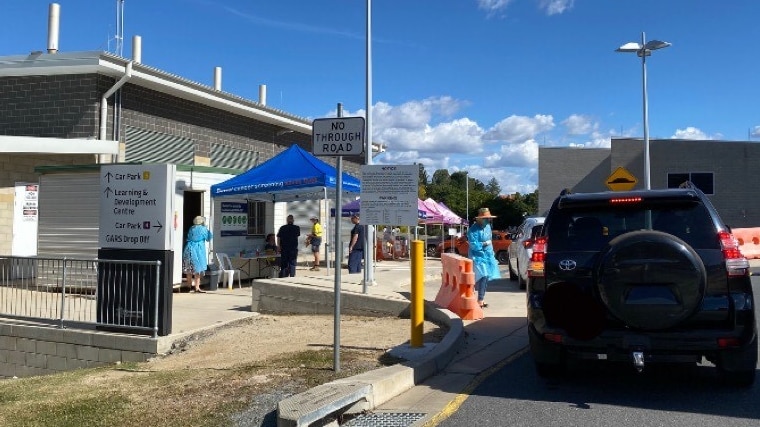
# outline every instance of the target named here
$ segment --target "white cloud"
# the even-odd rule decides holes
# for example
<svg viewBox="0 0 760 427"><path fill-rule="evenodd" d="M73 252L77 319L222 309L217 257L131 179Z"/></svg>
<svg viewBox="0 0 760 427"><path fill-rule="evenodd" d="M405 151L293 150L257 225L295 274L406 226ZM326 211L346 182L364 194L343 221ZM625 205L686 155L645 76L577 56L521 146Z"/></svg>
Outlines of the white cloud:
<svg viewBox="0 0 760 427"><path fill-rule="evenodd" d="M572 8L575 0L539 0L539 9L543 10L548 15L562 14ZM478 0L478 7L483 10L487 11L489 16L500 15L514 0Z"/></svg>
<svg viewBox="0 0 760 427"><path fill-rule="evenodd" d="M436 121L441 118L450 118L460 111L466 103L447 96L433 97L418 101L409 101L395 107L383 102L379 102L373 106L373 125L383 128L387 127L402 128L414 130L419 130L424 128L428 124Z"/></svg>
<svg viewBox="0 0 760 427"><path fill-rule="evenodd" d="M550 115L537 115L533 117L511 115L494 126L484 135L484 139L489 140L498 140L512 142L520 142L535 138L536 135L543 132L547 132L554 128L553 117Z"/></svg>
<svg viewBox="0 0 760 427"><path fill-rule="evenodd" d="M489 167L537 167L538 159L538 145L535 140L531 139L520 143L505 144L501 146L499 151L484 157L484 166Z"/></svg>
<svg viewBox="0 0 760 427"><path fill-rule="evenodd" d="M670 139L679 139L700 140L713 139L704 132L698 128L690 126L684 129L677 129L675 133Z"/></svg>
<svg viewBox="0 0 760 427"><path fill-rule="evenodd" d="M750 136L753 138L760 137L760 126L755 126L751 131L751 132Z"/></svg>
<svg viewBox="0 0 760 427"><path fill-rule="evenodd" d="M427 172L429 177L431 177L434 170L441 169L449 169L449 156L445 155L438 158L426 157L421 157L417 151L409 151L403 152L395 151L393 152L387 152L375 159L375 164L393 164L397 165L402 164L422 164Z"/></svg>
<svg viewBox="0 0 760 427"><path fill-rule="evenodd" d="M575 114L573 114L560 123L567 128L568 134L573 135L582 135L590 133L598 128L598 124L593 122L591 118L581 115Z"/></svg>
<svg viewBox="0 0 760 427"><path fill-rule="evenodd" d="M573 7L574 0L539 0L539 8L546 11L547 14L550 15L561 14Z"/></svg>
<svg viewBox="0 0 760 427"><path fill-rule="evenodd" d="M389 120L384 127L379 126L373 130L374 139L385 144L388 150L415 151L429 153L477 153L482 151L482 139L483 131L477 123L467 118L461 118L448 122L440 123L434 126L426 125L422 128L412 130L395 127Z"/></svg>
<svg viewBox="0 0 760 427"><path fill-rule="evenodd" d="M496 14L506 9L507 7L513 0L478 0L478 7L488 12L489 16Z"/></svg>

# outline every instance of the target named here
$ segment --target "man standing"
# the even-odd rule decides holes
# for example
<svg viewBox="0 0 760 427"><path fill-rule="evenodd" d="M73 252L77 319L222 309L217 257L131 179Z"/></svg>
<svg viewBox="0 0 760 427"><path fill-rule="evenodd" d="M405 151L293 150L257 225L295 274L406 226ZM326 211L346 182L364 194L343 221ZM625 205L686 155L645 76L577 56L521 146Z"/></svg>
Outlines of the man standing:
<svg viewBox="0 0 760 427"><path fill-rule="evenodd" d="M319 254L323 233L323 229L321 225L317 216L313 216L309 219L312 221L312 229L309 235L310 239L311 250L313 254L314 258L314 263L310 270L313 271L320 271L319 263L320 263Z"/></svg>
<svg viewBox="0 0 760 427"><path fill-rule="evenodd" d="M351 236L349 245L348 266L348 272L349 274L361 272L361 266L364 255L364 234L365 236L364 226L359 224L359 214L355 214L351 216L351 221L354 225L351 231L350 236Z"/></svg>
<svg viewBox="0 0 760 427"><path fill-rule="evenodd" d="M294 219L293 215L288 215L286 219L286 224L281 226L277 234L278 242L278 246L281 258L280 263L281 268L279 277L295 277L296 264L298 253L298 238L300 235L300 227L294 224Z"/></svg>

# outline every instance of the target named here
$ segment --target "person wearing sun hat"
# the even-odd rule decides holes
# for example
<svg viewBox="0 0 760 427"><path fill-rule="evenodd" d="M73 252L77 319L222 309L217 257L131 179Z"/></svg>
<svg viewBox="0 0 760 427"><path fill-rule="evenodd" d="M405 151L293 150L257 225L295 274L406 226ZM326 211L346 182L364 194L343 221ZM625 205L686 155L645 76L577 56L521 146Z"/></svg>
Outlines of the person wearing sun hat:
<svg viewBox="0 0 760 427"><path fill-rule="evenodd" d="M470 227L467 233L467 237L469 245L469 257L473 262L473 267L476 281L475 286L478 296L478 304L482 307L486 307L489 305L484 302L488 281L500 278L499 266L494 253L492 242L492 232L491 221L495 216L490 214L490 208L480 208L474 222Z"/></svg>

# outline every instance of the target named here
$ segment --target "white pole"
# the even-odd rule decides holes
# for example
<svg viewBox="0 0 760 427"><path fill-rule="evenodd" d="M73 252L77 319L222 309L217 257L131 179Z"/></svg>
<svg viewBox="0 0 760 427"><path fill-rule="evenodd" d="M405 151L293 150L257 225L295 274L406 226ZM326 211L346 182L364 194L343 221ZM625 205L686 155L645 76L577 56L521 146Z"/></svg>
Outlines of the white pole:
<svg viewBox="0 0 760 427"><path fill-rule="evenodd" d="M643 123L645 152L645 185L646 190L651 189L650 170L650 147L648 123L648 110L647 87L646 60L647 52L646 47L645 32L642 32L642 48L641 52L642 64L642 80L643 102Z"/></svg>
<svg viewBox="0 0 760 427"><path fill-rule="evenodd" d="M469 173L465 172L466 188L466 219L468 226L469 224L469 181L468 174Z"/></svg>
<svg viewBox="0 0 760 427"><path fill-rule="evenodd" d="M371 0L367 0L366 5L366 133L365 131L366 142L365 153L367 166L372 164L372 64L371 41ZM374 247L376 242L374 235L374 225L370 224L366 224L364 262L364 270L363 293L367 294L367 285L375 285L374 278L374 263L373 261L375 253Z"/></svg>

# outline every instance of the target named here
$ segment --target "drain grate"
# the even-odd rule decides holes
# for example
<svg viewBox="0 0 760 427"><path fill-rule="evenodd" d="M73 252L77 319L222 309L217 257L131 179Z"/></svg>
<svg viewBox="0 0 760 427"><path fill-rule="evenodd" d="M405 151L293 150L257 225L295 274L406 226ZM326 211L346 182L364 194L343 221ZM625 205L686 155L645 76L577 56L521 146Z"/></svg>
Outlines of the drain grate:
<svg viewBox="0 0 760 427"><path fill-rule="evenodd" d="M410 426L415 422L423 418L427 414L421 413L372 413L357 417L342 425L345 427L406 427Z"/></svg>

